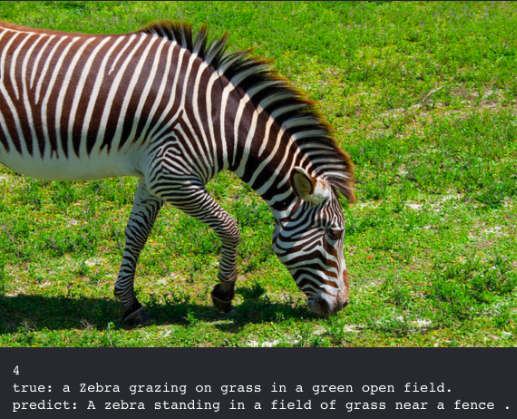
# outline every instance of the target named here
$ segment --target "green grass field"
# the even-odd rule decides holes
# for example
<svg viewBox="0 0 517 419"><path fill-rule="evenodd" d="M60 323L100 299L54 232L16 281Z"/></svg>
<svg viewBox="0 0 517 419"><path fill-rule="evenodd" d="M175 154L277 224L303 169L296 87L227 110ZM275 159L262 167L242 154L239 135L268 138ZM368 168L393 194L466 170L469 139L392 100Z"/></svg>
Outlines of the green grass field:
<svg viewBox="0 0 517 419"><path fill-rule="evenodd" d="M356 166L358 204L342 203L346 221L345 255L351 279L350 304L339 315L325 320L307 311L303 295L270 247L274 219L263 201L230 172L222 172L207 188L236 219L242 234L239 257L240 272L233 312L225 316L212 307L209 293L215 283L221 248L215 233L166 204L140 260L136 283L138 296L155 322L144 327L128 328L121 323L122 308L112 295L124 244L123 232L138 181L128 178L76 183L38 181L0 167L0 346L515 346L517 342L517 110L517 3L507 2L228 3L184 2L0 2L0 19L27 26L86 33L120 33L133 31L158 18L190 21L195 28L206 22L213 37L229 31L231 49L255 48L255 54L271 60L274 68L317 103L343 149L351 155Z"/></svg>

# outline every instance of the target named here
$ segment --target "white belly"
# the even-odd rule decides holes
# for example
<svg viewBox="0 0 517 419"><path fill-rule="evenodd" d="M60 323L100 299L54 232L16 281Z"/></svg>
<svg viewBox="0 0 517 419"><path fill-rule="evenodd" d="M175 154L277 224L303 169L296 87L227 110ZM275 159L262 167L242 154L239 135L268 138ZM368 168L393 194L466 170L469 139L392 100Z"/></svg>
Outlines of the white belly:
<svg viewBox="0 0 517 419"><path fill-rule="evenodd" d="M0 162L12 170L21 174L44 180L74 181L79 180L90 180L113 177L126 176L140 176L136 166L136 158L132 152L124 154L114 153L109 155L105 152L99 155L94 153L89 157L84 157L78 158L74 153L67 159L63 157L58 159L54 158L49 158L43 159L39 156L32 157L30 156L24 157L16 152L6 153L0 146Z"/></svg>

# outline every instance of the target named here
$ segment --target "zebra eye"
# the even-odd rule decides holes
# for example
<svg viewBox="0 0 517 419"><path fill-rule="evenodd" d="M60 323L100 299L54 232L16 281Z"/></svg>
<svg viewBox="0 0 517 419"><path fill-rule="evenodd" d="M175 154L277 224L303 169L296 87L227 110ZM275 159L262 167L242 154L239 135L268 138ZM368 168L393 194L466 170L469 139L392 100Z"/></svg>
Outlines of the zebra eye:
<svg viewBox="0 0 517 419"><path fill-rule="evenodd" d="M342 236L343 230L335 229L330 229L328 230L327 231L328 235L332 240L336 240L340 238Z"/></svg>

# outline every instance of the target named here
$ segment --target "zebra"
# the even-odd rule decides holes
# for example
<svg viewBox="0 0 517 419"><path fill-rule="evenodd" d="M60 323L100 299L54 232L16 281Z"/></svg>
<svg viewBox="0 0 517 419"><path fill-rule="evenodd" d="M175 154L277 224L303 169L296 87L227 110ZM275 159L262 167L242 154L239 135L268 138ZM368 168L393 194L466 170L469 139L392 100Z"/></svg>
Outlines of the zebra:
<svg viewBox="0 0 517 419"><path fill-rule="evenodd" d="M237 276L237 251L240 235L236 222L208 193L204 186L221 170L230 170L264 199L274 216L273 250L306 296L309 309L324 316L334 314L343 308L348 299L349 284L343 249L344 218L338 197L339 193L354 202L354 169L350 156L339 148L327 124L312 102L271 69L268 62L253 56L250 51L227 52L227 33L208 42L207 26L203 25L194 36L191 24L163 20L152 23L135 32L116 35L90 35L29 28L0 21L0 162L15 172L45 180L76 181L125 176L139 177L139 182L125 233L125 249L113 292L124 308L123 321L130 323L144 322L150 318L134 294L134 279L138 259L162 205L166 202L211 227L222 242L222 251L217 282L211 293L214 306L226 313L230 310Z"/></svg>

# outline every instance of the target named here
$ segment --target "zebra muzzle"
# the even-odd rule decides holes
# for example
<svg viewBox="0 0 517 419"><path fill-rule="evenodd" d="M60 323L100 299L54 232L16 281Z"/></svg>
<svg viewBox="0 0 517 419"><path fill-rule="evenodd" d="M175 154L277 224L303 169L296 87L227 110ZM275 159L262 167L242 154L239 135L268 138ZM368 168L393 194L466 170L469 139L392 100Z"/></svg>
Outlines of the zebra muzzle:
<svg viewBox="0 0 517 419"><path fill-rule="evenodd" d="M345 307L348 302L349 286L348 274L346 270L343 273L343 285L336 296L330 295L324 292L309 298L308 303L310 310L316 313L324 316L335 315Z"/></svg>

